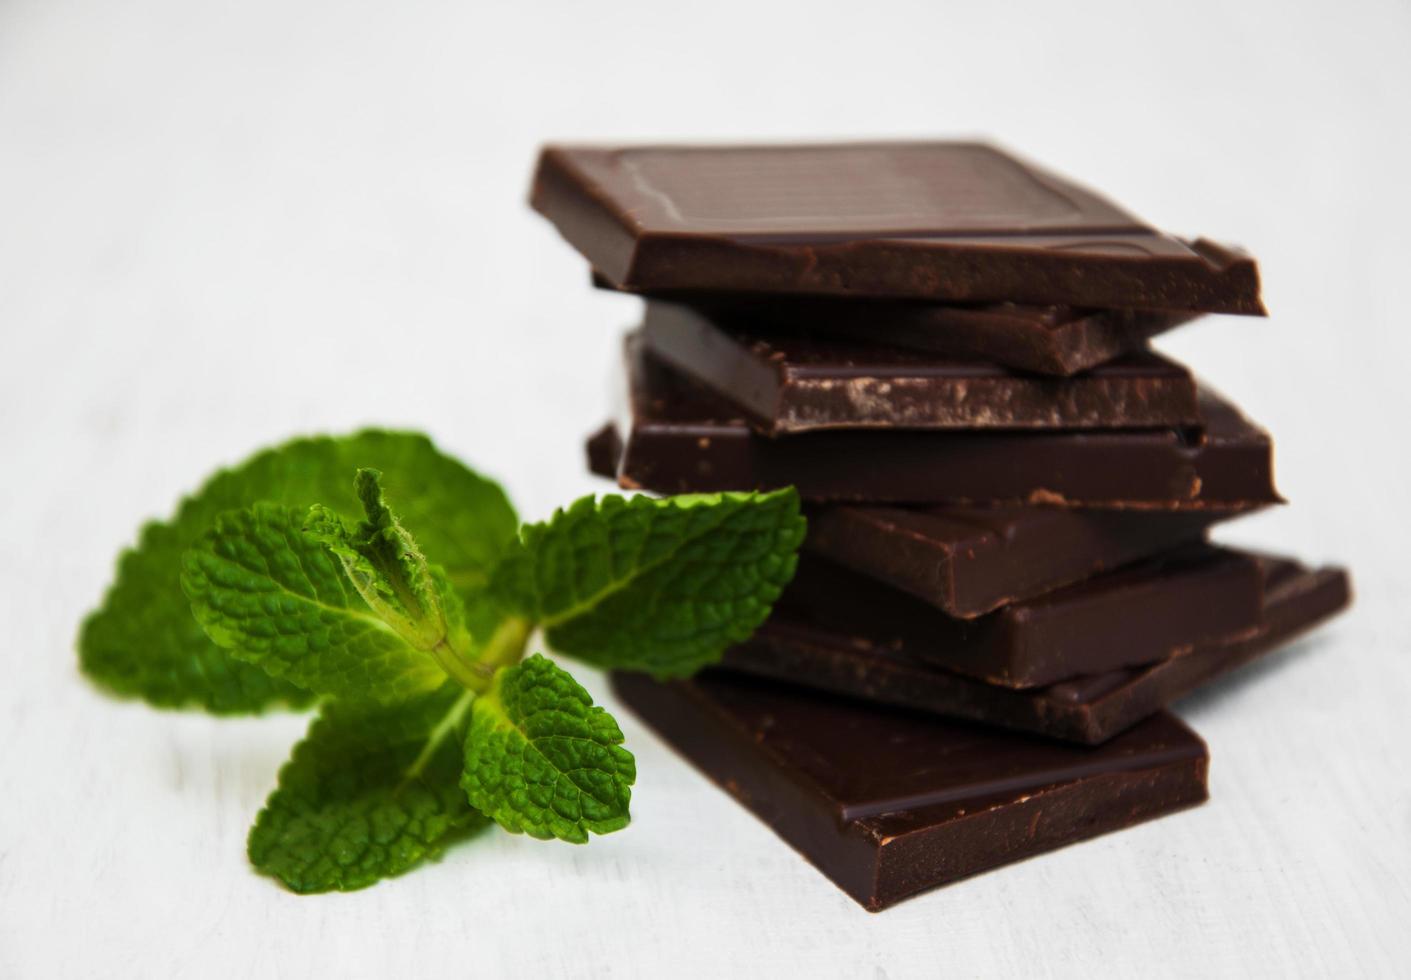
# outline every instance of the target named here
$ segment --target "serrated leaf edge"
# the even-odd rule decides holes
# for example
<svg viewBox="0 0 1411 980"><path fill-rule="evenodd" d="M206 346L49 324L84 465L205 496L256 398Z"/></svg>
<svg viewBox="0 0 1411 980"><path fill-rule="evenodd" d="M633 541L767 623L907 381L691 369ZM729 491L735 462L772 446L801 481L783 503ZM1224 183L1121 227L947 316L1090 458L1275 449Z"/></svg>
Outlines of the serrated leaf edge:
<svg viewBox="0 0 1411 980"><path fill-rule="evenodd" d="M623 497L619 495L589 496L574 502L566 509L560 508L549 521L534 525L526 525L520 536L524 541L524 532L545 533L560 515L582 508L600 513L609 500L622 501L626 508L654 512L664 505L683 509L710 505L716 502L728 500L747 505L751 503L771 504L777 500L794 499L793 511L798 512L797 494L792 486L769 492L750 491L742 492L730 491L711 494L694 494L677 497L657 498L643 496ZM631 574L613 580L609 585L590 596L582 598L555 615L539 617L541 628L547 630L592 610L612 595L630 588L636 580L673 560L686 545L710 534L739 512L723 507L713 523L704 527L697 535L683 539L652 562L639 564L634 559Z"/></svg>

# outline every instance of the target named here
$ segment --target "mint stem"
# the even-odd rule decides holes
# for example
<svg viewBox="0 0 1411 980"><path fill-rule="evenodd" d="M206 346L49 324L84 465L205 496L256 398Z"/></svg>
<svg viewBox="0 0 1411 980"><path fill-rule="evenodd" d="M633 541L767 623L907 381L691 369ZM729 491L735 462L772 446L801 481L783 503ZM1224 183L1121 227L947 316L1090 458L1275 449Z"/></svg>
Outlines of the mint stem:
<svg viewBox="0 0 1411 980"><path fill-rule="evenodd" d="M523 658L528 639L534 625L530 621L521 617L508 617L500 623L475 660L468 660L444 639L429 652L444 671L464 687L478 694L487 691L499 667L517 663Z"/></svg>

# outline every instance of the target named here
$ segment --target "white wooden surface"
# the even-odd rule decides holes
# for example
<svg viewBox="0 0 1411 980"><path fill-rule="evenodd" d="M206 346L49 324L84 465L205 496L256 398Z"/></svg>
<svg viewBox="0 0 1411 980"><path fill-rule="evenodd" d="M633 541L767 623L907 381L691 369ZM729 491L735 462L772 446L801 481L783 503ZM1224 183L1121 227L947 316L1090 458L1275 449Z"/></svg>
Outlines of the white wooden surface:
<svg viewBox="0 0 1411 980"><path fill-rule="evenodd" d="M0 911L0 977L611 976L1405 976L1411 829L1407 540L1408 202L1411 9L1403 3L963 4L814 3L582 4L3 0L0 4ZM617 339L632 304L590 292L582 263L522 203L535 145L546 138L781 137L985 133L1104 189L1161 225L1247 243L1262 259L1272 320L1209 319L1164 342L1275 431L1287 508L1229 527L1226 539L1352 565L1359 593L1356 611L1293 650L1181 706L1213 748L1212 800L1206 807L984 876L869 917L626 716L622 719L641 769L630 830L576 849L490 833L410 876L352 895L297 899L247 869L242 840L302 719L218 721L109 701L77 676L72 646L77 620L102 595L116 550L214 466L291 433L387 422L430 429L447 447L505 480L527 517L601 486L582 474L580 440L606 408Z"/></svg>

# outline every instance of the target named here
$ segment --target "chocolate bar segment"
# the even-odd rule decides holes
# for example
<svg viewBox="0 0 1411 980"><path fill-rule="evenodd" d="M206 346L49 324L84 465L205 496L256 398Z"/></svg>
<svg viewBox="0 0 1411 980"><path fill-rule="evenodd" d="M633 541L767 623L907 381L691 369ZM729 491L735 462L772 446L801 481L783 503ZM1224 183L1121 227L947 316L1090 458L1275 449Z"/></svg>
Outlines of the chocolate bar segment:
<svg viewBox="0 0 1411 980"><path fill-rule="evenodd" d="M820 558L802 555L794 578L775 605L783 617L794 623L865 638L868 644L1004 687L1031 688L1120 668L1156 662L1193 651L1201 642L1253 634L1260 626L1263 591L1259 567L1249 556L1203 544L1196 544L967 620L950 617L926 603Z"/></svg>
<svg viewBox="0 0 1411 980"><path fill-rule="evenodd" d="M660 683L641 675L613 674L615 694L695 766L744 805L856 901L874 912L927 889L1205 801L1208 755L1203 741L1173 716L1162 714L1100 748L1076 747L833 698L711 672L690 681Z"/></svg>
<svg viewBox="0 0 1411 980"><path fill-rule="evenodd" d="M1190 692L1279 647L1344 609L1351 598L1347 572L1338 568L1308 569L1289 559L1259 557L1265 580L1264 621L1254 635L1204 643L1185 655L1142 668L1117 670L1023 692L977 681L875 644L868 637L843 634L792 621L777 612L749 641L728 651L722 664L730 669L869 700L1087 744L1100 744Z"/></svg>
<svg viewBox="0 0 1411 980"><path fill-rule="evenodd" d="M1072 508L942 506L910 508L822 505L809 508L805 549L925 600L953 617L971 618L1197 539L1212 524L1230 515L1215 511L1103 511ZM610 472L617 453L609 446L602 446L596 469Z"/></svg>
<svg viewBox="0 0 1411 980"><path fill-rule="evenodd" d="M1195 381L1186 369L1147 349L1069 379L1054 379L1022 374L976 360L963 360L897 348L795 334L764 335L725 328L722 320L686 306L650 302L641 336L651 354L711 389L749 418L757 432L773 437L827 429L1054 429L1194 426L1200 422Z"/></svg>
<svg viewBox="0 0 1411 980"><path fill-rule="evenodd" d="M1186 242L1160 232L1091 192L985 144L932 142L773 146L547 147L540 156L530 201L613 285L632 290L759 293L919 299L963 303L1009 302L1042 305L1262 314L1257 267L1247 255L1203 240Z"/></svg>
<svg viewBox="0 0 1411 980"><path fill-rule="evenodd" d="M883 503L1017 503L1168 510L1241 510L1280 500L1272 484L1272 449L1268 436L1210 390L1199 392L1204 432L1170 429L1071 432L829 431L772 440L756 435L734 409L703 387L644 354L637 339L629 338L627 351L631 417L615 472L621 487L671 493L766 489L794 485L805 500Z"/></svg>
<svg viewBox="0 0 1411 980"><path fill-rule="evenodd" d="M1053 376L1069 376L1146 347L1148 339L1196 318L1194 313L1164 311L1104 310L1005 303L959 305L911 301L735 294L675 293L657 299L647 296L648 312L656 302L691 306L733 327L760 334L799 334L842 339L983 361L1017 370ZM620 291L598 273L592 273L592 285L603 290Z"/></svg>

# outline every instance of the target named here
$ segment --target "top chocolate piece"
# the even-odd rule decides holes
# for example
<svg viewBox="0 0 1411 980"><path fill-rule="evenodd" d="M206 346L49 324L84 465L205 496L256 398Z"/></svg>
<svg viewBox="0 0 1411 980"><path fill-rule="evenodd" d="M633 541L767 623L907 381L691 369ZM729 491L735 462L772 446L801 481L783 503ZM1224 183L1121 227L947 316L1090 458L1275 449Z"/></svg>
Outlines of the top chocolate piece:
<svg viewBox="0 0 1411 980"><path fill-rule="evenodd" d="M804 294L965 302L1012 302L1099 307L1263 314L1256 263L1245 254L1204 240L1186 242L1162 233L1093 193L982 143L932 142L757 146L546 147L539 160L530 202L616 287L633 290Z"/></svg>

